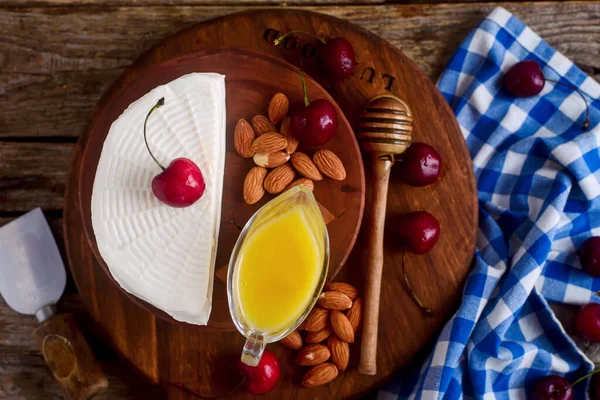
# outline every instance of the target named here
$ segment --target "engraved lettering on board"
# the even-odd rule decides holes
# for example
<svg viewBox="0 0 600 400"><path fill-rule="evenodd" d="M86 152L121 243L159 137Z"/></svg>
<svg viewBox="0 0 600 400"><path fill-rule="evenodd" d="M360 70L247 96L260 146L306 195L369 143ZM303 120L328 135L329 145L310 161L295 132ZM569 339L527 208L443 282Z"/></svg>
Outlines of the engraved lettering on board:
<svg viewBox="0 0 600 400"><path fill-rule="evenodd" d="M364 65L358 62L357 62L353 76L363 81L372 85L382 85L386 91L391 91L397 78L385 72L382 73L378 71L375 66ZM300 49L300 54L305 58L311 58L316 56L317 49L313 43L305 43ZM288 51L292 51L298 49L298 42L293 36L287 36L282 43L282 48ZM264 32L263 39L270 44L280 35L280 31L272 28L267 28ZM334 98L335 96L331 88L326 88Z"/></svg>

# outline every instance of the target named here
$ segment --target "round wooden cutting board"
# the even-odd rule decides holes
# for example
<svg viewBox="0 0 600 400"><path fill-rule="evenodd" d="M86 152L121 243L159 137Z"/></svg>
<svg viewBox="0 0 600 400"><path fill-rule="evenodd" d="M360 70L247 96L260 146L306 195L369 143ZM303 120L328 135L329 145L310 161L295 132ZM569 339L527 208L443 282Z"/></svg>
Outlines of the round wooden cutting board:
<svg viewBox="0 0 600 400"><path fill-rule="evenodd" d="M274 197L267 193L260 201L252 205L245 204L242 190L246 174L255 165L252 159L244 159L236 153L233 142L233 132L239 117L250 121L254 115L266 115L268 102L275 93L285 92L289 99L291 109L304 106L300 71L289 63L269 56L244 50L224 50L197 50L145 68L134 81L129 82L126 87L110 92L106 105L91 122L87 134L87 141L82 158L79 176L79 205L83 221L83 227L99 265L113 279L98 249L92 225L91 202L95 174L105 140L111 125L129 105L156 87L193 72L212 72L226 75L226 155L223 185L221 220L216 263L219 281L214 287L212 312L207 327L195 326L200 330L234 330L229 312L223 276L241 229L256 211ZM356 239L361 222L364 203L365 182L360 153L353 131L341 110L337 109L340 119L336 136L324 146L338 155L346 168L347 178L342 181L324 179L315 183L314 195L321 206L327 210L327 214L335 216L330 222L327 218L330 241L330 262L329 277L335 276L345 261ZM308 98L327 98L333 102L328 93L308 76L306 80ZM168 315L136 297L124 292L129 299L155 315L177 324ZM312 155L312 149L300 145L297 150ZM144 229L142 223L137 229Z"/></svg>
<svg viewBox="0 0 600 400"><path fill-rule="evenodd" d="M402 98L410 105L415 119L413 140L428 143L438 150L443 160L442 176L435 184L422 188L406 187L392 169L388 199L385 258L380 317L377 376L361 376L357 371L360 349L360 337L351 347L350 367L329 384L310 390L299 385L305 369L293 364L294 352L278 344L268 345L281 362L282 375L277 387L265 398L339 398L356 397L371 391L392 378L398 369L408 364L418 351L428 342L456 308L473 254L477 222L476 186L469 155L453 113L429 79L401 52L380 38L350 23L320 14L288 9L265 10L231 15L194 26L166 39L144 55L117 80L94 109L91 126L98 122L114 95L139 79L150 66L195 50L232 48L252 50L297 64L300 59L303 68L329 91L353 125L368 100L378 94L391 93ZM114 347L139 371L151 381L183 389L171 391L174 397L185 398L190 392L207 398L230 390L240 380L235 368L244 339L235 331L210 331L156 316L154 310L124 294L101 266L92 250L85 232L79 194L92 182L81 182L79 172L84 162L81 156L91 140L88 131L80 139L74 155L65 202L65 237L70 266L76 284L92 316L106 331ZM431 252L420 256L406 254L407 273L414 289L434 313L434 317L424 317L403 288L400 271L402 255L393 231L396 218L405 212L427 210L439 219L442 232L438 243ZM328 82L315 70L316 48L314 42L290 40L275 48L270 42L279 34L293 29L314 32L326 37L343 36L351 42L356 50L358 63L354 76L342 82ZM363 281L367 240L363 229L343 268L335 279L352 282L360 289ZM361 197L360 187L340 186L338 190ZM365 217L369 214L369 169L366 169L367 198ZM224 290L224 283L215 277L215 296ZM246 392L237 391L232 397L251 397ZM227 254L219 254L220 260L227 260ZM256 69L257 77L265 72L261 69Z"/></svg>

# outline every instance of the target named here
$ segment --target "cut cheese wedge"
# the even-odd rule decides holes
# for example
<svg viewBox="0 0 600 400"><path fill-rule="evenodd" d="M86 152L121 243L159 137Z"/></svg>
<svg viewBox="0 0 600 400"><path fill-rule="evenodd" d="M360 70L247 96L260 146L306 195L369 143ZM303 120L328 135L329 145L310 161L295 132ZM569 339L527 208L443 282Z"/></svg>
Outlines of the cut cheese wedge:
<svg viewBox="0 0 600 400"><path fill-rule="evenodd" d="M103 147L95 177L92 199L92 222L98 248L113 277L124 290L164 311L177 320L199 325L206 325L211 312L214 268L219 230L224 169L226 126L225 79L223 75L208 73L193 73L182 77L154 89L130 105L111 126ZM165 105L152 114L147 123L147 136L149 145L158 160L166 166L175 158L186 157L194 161L200 168L206 182L206 189L201 199L188 208L176 209L163 204L152 194L151 183L154 176L161 172L148 153L144 145L143 128L145 116L161 97L165 97Z"/></svg>

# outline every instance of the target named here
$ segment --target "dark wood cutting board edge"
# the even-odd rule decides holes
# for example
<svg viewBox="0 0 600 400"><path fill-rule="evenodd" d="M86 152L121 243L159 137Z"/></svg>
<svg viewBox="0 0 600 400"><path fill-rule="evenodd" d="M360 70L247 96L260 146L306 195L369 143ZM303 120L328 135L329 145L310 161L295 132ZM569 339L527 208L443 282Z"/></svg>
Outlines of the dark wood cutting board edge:
<svg viewBox="0 0 600 400"><path fill-rule="evenodd" d="M442 238L432 252L424 256L407 255L408 273L424 300L434 307L436 315L430 319L423 318L399 285L398 263L399 255L393 243L386 248L382 300L382 318L378 356L379 374L373 378L357 375L359 346L353 344L350 368L330 384L316 389L305 389L298 386L303 370L290 364L294 353L280 346L269 346L282 362L282 380L268 398L312 398L353 397L366 393L392 378L394 371L405 365L432 336L455 309L472 259L477 225L477 201L475 180L468 151L452 112L441 95L415 64L387 42L359 27L329 16L289 9L264 9L225 16L186 29L165 39L138 59L114 84L113 88L126 84L137 68L198 48L236 47L259 51L292 61L288 52L271 48L261 41L269 32L302 29L346 37L355 45L359 63L356 76L336 87L337 101L351 120L357 116L368 97L387 90L408 100L416 116L415 139L432 144L440 151L445 162L441 180L427 188L410 188L399 183L399 177L392 175L388 207L388 228L393 225L393 218L401 213L421 209L430 210L442 223ZM210 395L220 388L207 388L201 377L222 368L218 366L206 366L207 362L196 354L189 354L171 343L174 338L182 340L186 333L184 328L166 336L161 333L170 327L163 322L152 318L141 323L151 332L153 347L141 350L135 346L135 335L108 333L116 349L151 381L185 388L199 394ZM339 278L359 285L362 279L361 262L364 252L365 238L360 234L355 248ZM78 219L65 207L65 229L70 265L74 261L71 253L84 245L85 239L69 231L69 226ZM75 281L94 318L98 320L100 315L99 298L87 299L85 294L94 291L93 282L85 282L74 272ZM83 136L76 149L70 173L74 171L85 142ZM99 321L103 326L125 318L117 309L108 321ZM73 188L67 187L66 200L74 200ZM221 360L235 360L238 354L223 354ZM139 322L134 319L125 324L133 327ZM177 399L185 396L182 391L173 394ZM90 261L88 255L79 254L79 258ZM239 342L238 338L225 335L231 340ZM347 101L351 92L353 101ZM244 33L236 35L236 30Z"/></svg>

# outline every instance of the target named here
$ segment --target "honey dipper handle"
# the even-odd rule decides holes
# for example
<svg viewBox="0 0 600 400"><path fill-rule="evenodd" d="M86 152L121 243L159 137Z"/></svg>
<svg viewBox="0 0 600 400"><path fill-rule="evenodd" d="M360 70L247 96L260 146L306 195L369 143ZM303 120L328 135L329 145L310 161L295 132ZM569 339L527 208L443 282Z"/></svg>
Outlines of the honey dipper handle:
<svg viewBox="0 0 600 400"><path fill-rule="evenodd" d="M386 154L375 152L372 156L372 210L370 216L368 236L368 263L366 277L364 316L359 372L364 375L375 375L377 370L376 365L380 294L383 263L383 248L385 217L390 169L393 162L383 157Z"/></svg>

